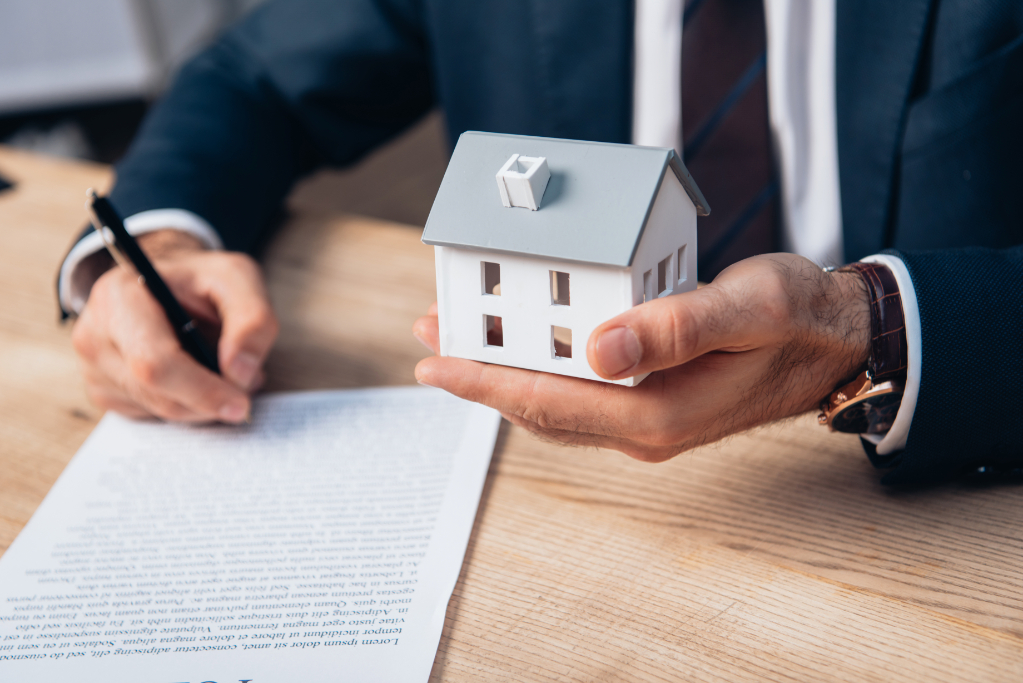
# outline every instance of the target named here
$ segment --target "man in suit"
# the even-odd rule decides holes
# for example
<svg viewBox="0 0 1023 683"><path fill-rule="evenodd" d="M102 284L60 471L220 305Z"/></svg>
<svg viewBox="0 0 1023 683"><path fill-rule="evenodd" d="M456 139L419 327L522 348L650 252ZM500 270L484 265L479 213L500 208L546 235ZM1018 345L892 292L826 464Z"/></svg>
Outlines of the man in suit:
<svg viewBox="0 0 1023 683"><path fill-rule="evenodd" d="M937 479L976 467L1013 467L1023 460L1023 420L1010 399L1023 379L1023 174L1018 163L1023 141L1023 5L1002 0L821 1L767 0L767 51L700 91L720 91L682 140L669 138L678 127L677 55L693 44L712 51L735 26L765 30L759 1L689 0L685 25L707 24L701 36L678 38L682 0L491 3L448 0L277 0L258 10L188 65L148 121L119 170L113 200L186 308L221 327L218 351L225 376L209 374L182 352L155 302L98 251L96 236L84 235L64 263L59 285L63 310L80 315L73 335L91 397L101 407L176 420L244 420L277 329L258 268L250 257L273 228L283 198L296 179L322 165L348 165L440 104L452 139L469 129L591 140L681 146L698 182L717 184L722 202L703 187L722 222L701 238L701 278L721 271L707 288L639 306L597 329L586 346L590 366L609 379L654 372L634 389L446 358L429 358L416 369L420 381L496 407L515 423L558 440L612 447L645 460L660 460L751 426L812 409L837 386L879 358L878 331L892 333L906 391L892 429L864 441L869 455L893 483ZM903 303L885 319L871 303L873 281L855 272L827 273L799 254L764 254L724 267L773 243L816 259L873 260ZM752 40L742 36L719 58L683 58L682 107L694 65L722 63ZM770 136L764 112L751 105L766 62L770 92ZM416 337L436 349L436 318L428 315L415 324ZM905 326L884 329L896 311Z"/></svg>

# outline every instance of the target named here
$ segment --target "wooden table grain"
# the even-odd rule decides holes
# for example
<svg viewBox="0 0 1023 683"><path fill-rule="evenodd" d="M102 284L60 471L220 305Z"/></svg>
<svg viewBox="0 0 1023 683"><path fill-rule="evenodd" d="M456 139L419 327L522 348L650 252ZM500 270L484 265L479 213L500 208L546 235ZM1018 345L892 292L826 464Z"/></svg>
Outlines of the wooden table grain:
<svg viewBox="0 0 1023 683"><path fill-rule="evenodd" d="M552 446L506 424L502 429L461 574L449 607L432 679L438 681L834 681L1023 681L1023 487L954 484L912 492L882 488L854 438L827 434L808 416L755 431L657 465L635 462L616 452ZM0 546L8 547L101 415L84 397L66 327L58 326L53 287L55 267L83 220L84 188L109 184L109 169L0 149L0 173L18 184L0 195ZM410 335L410 324L434 299L432 254L412 227L300 206L266 253L267 274L284 329L269 362L268 390L412 384L414 364L426 353Z"/></svg>

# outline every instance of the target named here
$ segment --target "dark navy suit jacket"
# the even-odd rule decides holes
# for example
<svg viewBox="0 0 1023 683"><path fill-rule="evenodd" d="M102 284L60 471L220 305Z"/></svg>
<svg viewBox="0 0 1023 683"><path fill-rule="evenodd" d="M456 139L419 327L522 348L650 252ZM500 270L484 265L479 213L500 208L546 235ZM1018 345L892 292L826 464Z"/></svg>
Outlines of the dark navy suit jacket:
<svg viewBox="0 0 1023 683"><path fill-rule="evenodd" d="M437 106L443 107L452 141L466 129L628 143L631 129L633 5L627 0L278 0L261 7L184 68L170 92L154 110L119 170L113 200L125 216L153 208L186 208L204 217L220 232L228 249L254 251L271 229L285 195L298 177L322 165L347 166ZM886 481L897 483L943 478L976 465L1012 466L1023 461L1023 413L1015 399L1023 384L1023 159L1023 3L1013 0L837 0L837 125L845 253L850 260L891 248L907 263L918 296L923 336L922 380L907 450L888 458L870 454L878 466L893 468Z"/></svg>

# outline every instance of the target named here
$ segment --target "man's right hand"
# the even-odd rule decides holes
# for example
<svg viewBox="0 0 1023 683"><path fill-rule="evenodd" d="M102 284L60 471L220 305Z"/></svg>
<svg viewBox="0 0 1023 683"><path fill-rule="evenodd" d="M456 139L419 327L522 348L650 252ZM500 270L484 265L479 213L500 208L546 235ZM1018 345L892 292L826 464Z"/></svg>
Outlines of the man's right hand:
<svg viewBox="0 0 1023 683"><path fill-rule="evenodd" d="M143 235L138 242L178 300L203 329L204 323L219 330L217 353L222 375L211 373L183 350L163 310L134 273L114 267L97 280L73 331L73 344L81 363L88 396L95 405L133 417L154 416L165 420L198 422L217 421L237 423L247 420L251 406L250 395L263 381L262 367L278 333L278 323L271 307L259 265L241 253L205 251L199 241L180 231L166 230Z"/></svg>

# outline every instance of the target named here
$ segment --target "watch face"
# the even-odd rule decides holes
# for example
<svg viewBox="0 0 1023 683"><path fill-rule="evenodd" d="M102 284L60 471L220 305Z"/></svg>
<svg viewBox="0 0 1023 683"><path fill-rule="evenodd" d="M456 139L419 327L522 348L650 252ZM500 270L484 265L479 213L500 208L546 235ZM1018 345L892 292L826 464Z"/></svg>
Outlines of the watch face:
<svg viewBox="0 0 1023 683"><path fill-rule="evenodd" d="M873 434L883 434L891 428L902 401L902 392L888 392L872 396L867 395L835 414L832 420L832 426L836 431L848 433Z"/></svg>

